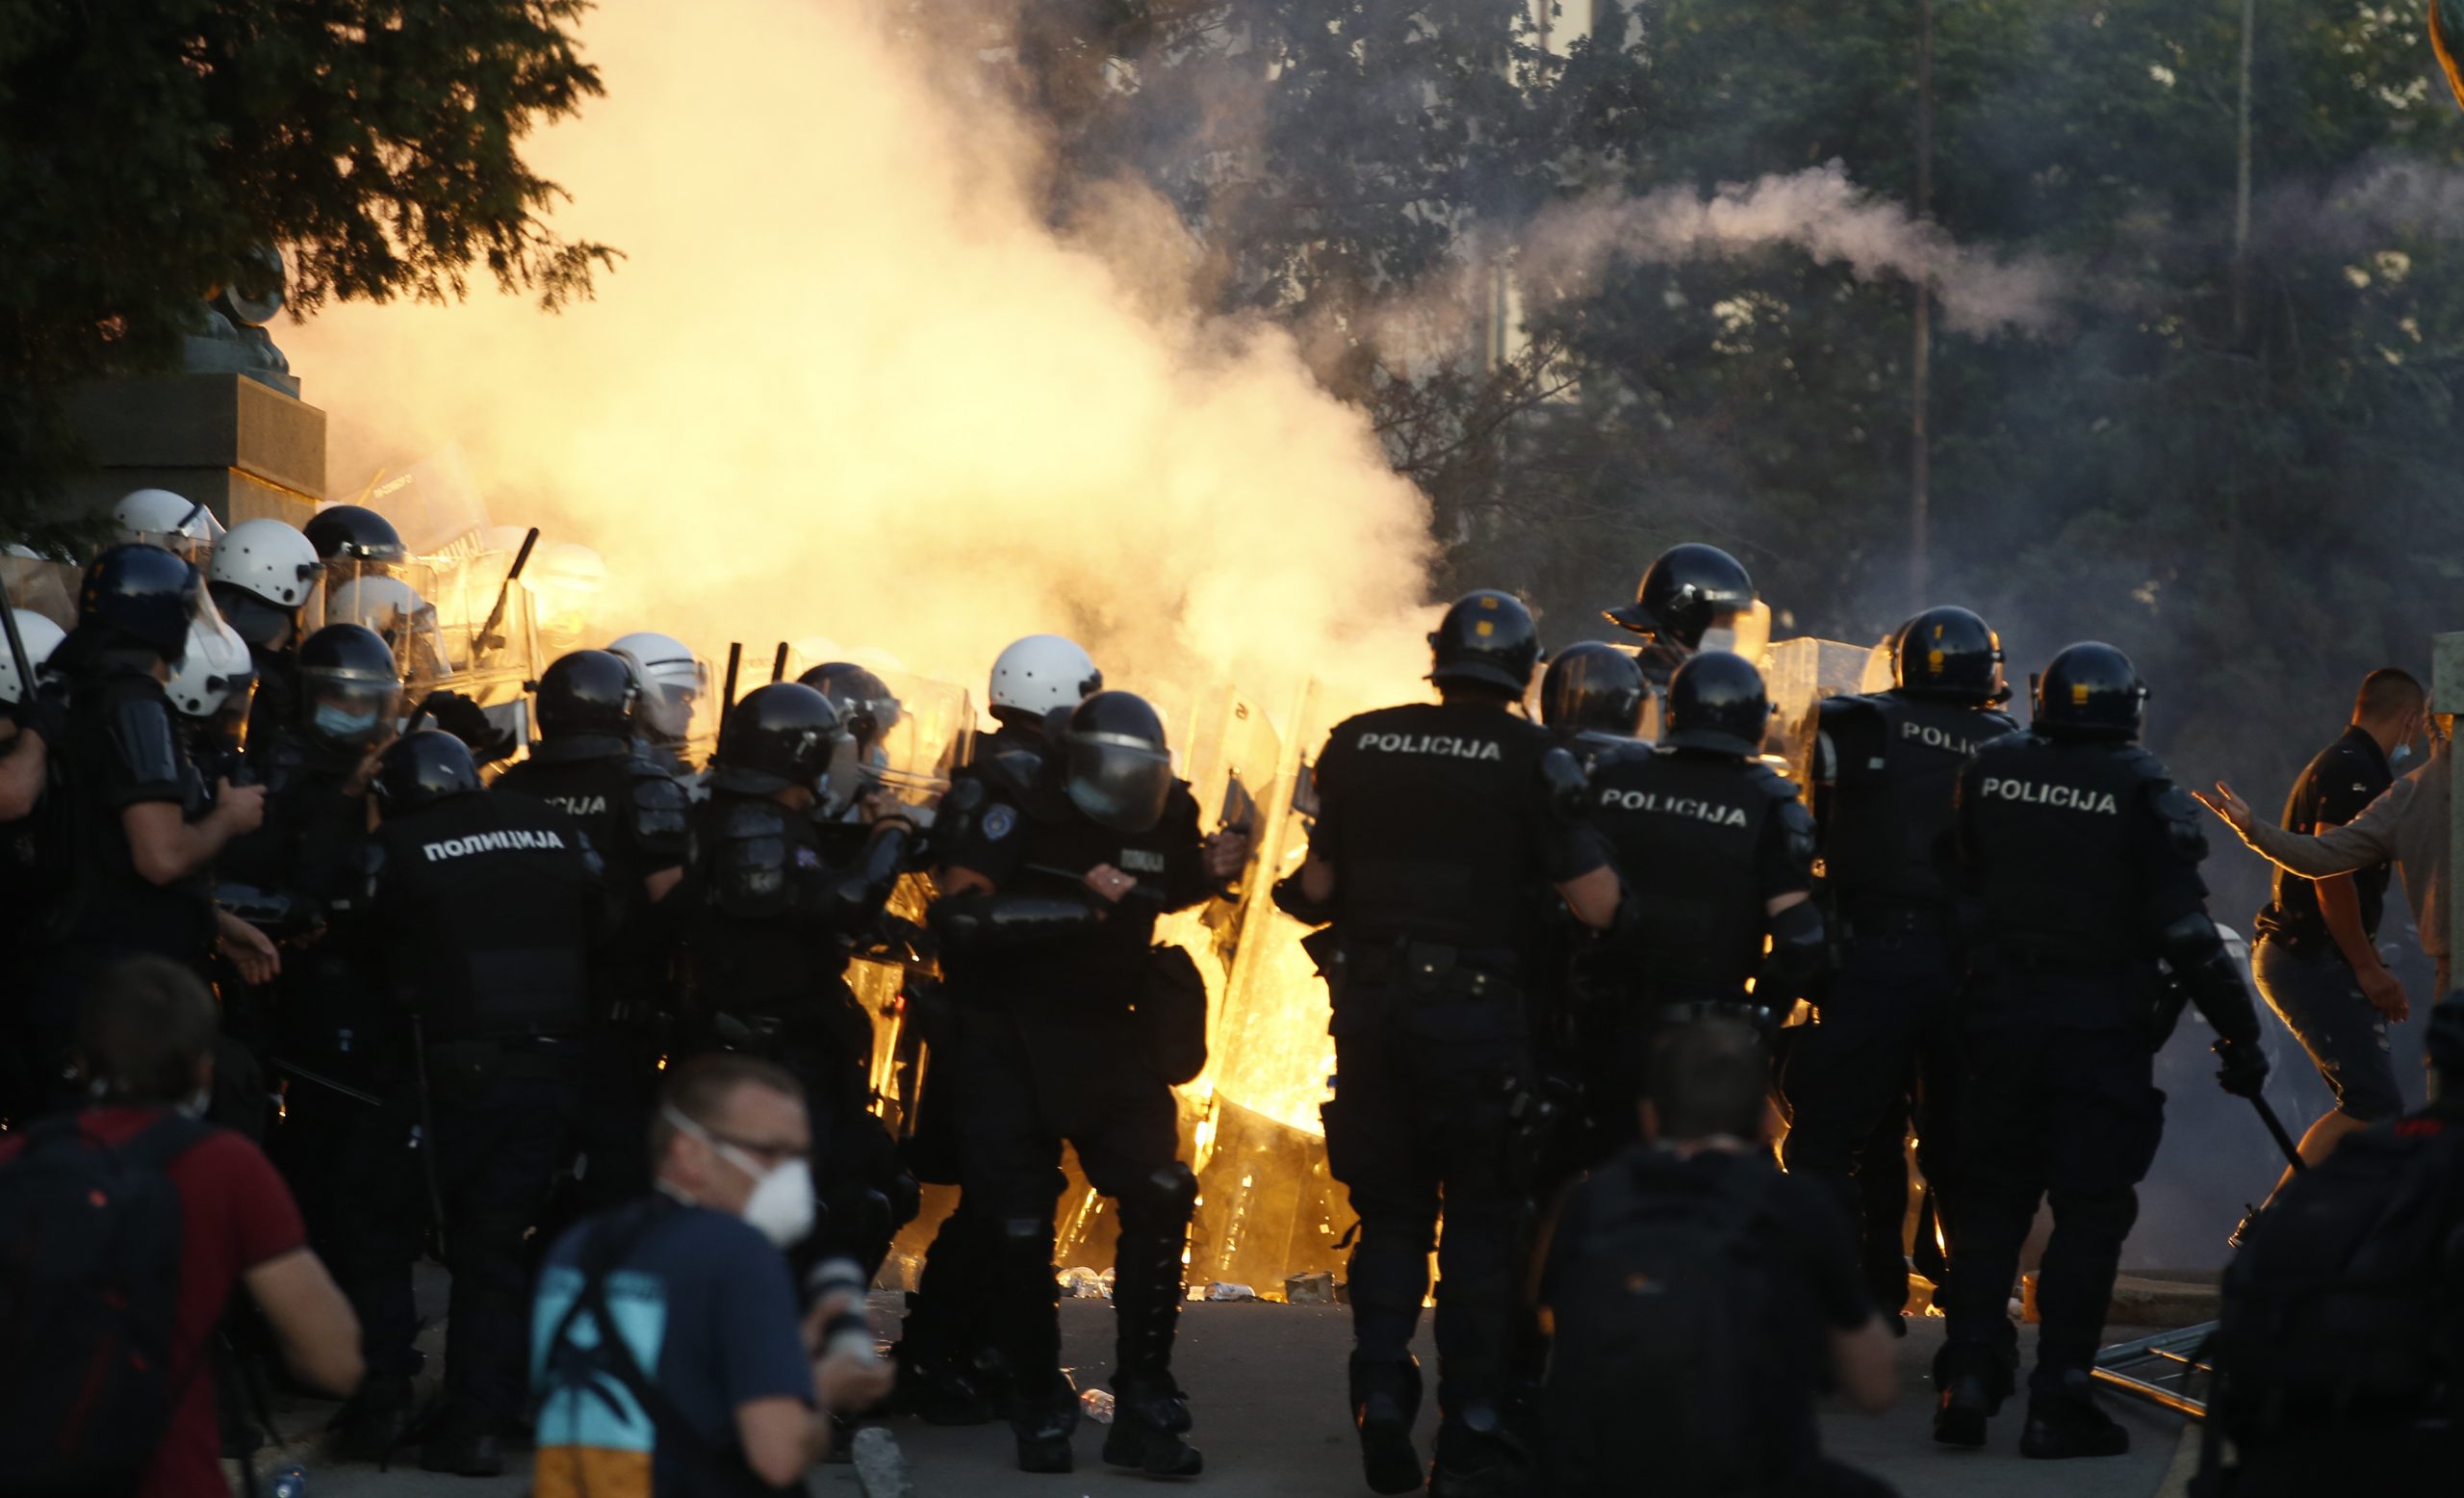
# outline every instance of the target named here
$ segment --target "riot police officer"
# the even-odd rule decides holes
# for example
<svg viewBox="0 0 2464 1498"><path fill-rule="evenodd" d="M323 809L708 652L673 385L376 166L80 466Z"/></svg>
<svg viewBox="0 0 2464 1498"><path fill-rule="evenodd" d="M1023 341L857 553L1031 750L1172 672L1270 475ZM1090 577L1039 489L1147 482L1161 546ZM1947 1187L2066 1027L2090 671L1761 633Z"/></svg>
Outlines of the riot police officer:
<svg viewBox="0 0 2464 1498"><path fill-rule="evenodd" d="M385 569L408 562L408 550L394 525L378 512L356 504L337 504L319 509L301 530L328 570L344 580L369 568Z"/></svg>
<svg viewBox="0 0 2464 1498"><path fill-rule="evenodd" d="M1541 935L1542 900L1553 886L1582 924L1603 929L1614 918L1619 888L1604 847L1581 821L1579 771L1544 728L1514 715L1541 653L1531 615L1513 596L1484 589L1454 603L1429 640L1440 703L1382 709L1338 724L1315 765L1318 815L1304 867L1276 887L1278 904L1303 921L1332 923L1319 948L1332 1001L1337 1077L1324 1115L1330 1173L1347 1186L1361 1227L1348 1268L1355 1334L1349 1387L1369 1484L1382 1493L1417 1490L1424 1479L1410 1434L1422 1389L1409 1346L1428 1286L1428 1253L1436 1247L1442 1286L1437 1316L1442 1423L1429 1486L1440 1494L1518 1491L1525 1476L1516 1439L1505 1427L1529 1204L1514 1187L1510 1111L1537 1077L1525 997Z"/></svg>
<svg viewBox="0 0 2464 1498"><path fill-rule="evenodd" d="M629 663L635 674L638 693L633 711L633 733L654 758L681 781L689 781L697 767L690 762L712 695L709 666L674 636L653 632L634 632L614 640L604 649Z"/></svg>
<svg viewBox="0 0 2464 1498"><path fill-rule="evenodd" d="M38 679L64 633L46 617L20 608L13 615L29 672L20 674L14 653L0 639L0 987L14 995L28 993L35 975L30 961L41 935L56 872L47 866L42 810L49 780L49 757L62 738L63 705L56 694L39 690ZM16 1002L0 1005L0 1119L15 1120L42 1105L50 1079L26 1064L37 1054L31 1042L20 1034Z"/></svg>
<svg viewBox="0 0 2464 1498"><path fill-rule="evenodd" d="M1664 1026L1714 1009L1737 1013L1768 1031L1827 975L1828 952L1824 921L1811 897L1814 827L1792 784L1758 759L1772 710L1760 672L1742 656L1705 651L1681 665L1668 684L1666 732L1655 751L1604 761L1594 774L1589 796L1593 819L1609 842L1628 895L1617 934L1589 964L1594 999L1587 1050L1609 1070L1589 1079L1588 1108L1601 1144L1613 1149L1632 1136L1651 1041Z"/></svg>
<svg viewBox="0 0 2464 1498"><path fill-rule="evenodd" d="M853 743L829 700L799 683L757 686L726 712L711 767L711 798L692 810L687 898L695 1004L713 1043L778 1060L804 1083L814 1135L813 1175L825 1219L808 1252L817 1257L841 1253L877 1271L896 1228L916 1210L912 1183L898 1165L894 1144L870 1109L873 1027L843 977L854 940L869 930L894 890L914 829L885 796L860 803L874 829L855 861L834 864L821 850L815 809L835 810L851 792Z"/></svg>
<svg viewBox="0 0 2464 1498"><path fill-rule="evenodd" d="M1539 702L1542 720L1582 762L1587 774L1601 757L1633 752L1649 692L1640 663L1629 653L1601 642L1587 641L1567 648L1550 660L1540 680Z"/></svg>
<svg viewBox="0 0 2464 1498"><path fill-rule="evenodd" d="M63 742L49 762L63 788L60 833L65 882L49 923L47 947L24 1015L38 1060L47 1070L69 1044L77 997L91 973L114 957L139 951L160 955L202 970L218 937L210 868L227 842L258 826L263 814L263 790L220 785L210 800L189 762L164 685L186 650L192 622L211 608L195 567L159 547L128 543L108 549L89 567L80 588L78 627L56 648L50 664L66 682L68 696Z"/></svg>
<svg viewBox="0 0 2464 1498"><path fill-rule="evenodd" d="M2127 656L2092 641L2060 652L2038 681L2032 728L1981 745L1958 778L1953 839L1976 922L1964 1018L1968 1056L1952 1187L1948 1340L1938 1365L1937 1441L1978 1446L2016 1373L2015 1332L2005 1311L2020 1252L2041 1198L2050 1201L2055 1225L2039 1271L2040 1338L2021 1452L2038 1459L2111 1455L2127 1450L2129 1433L2094 1406L2090 1379L2123 1241L2137 1215L2136 1186L2151 1163L2161 1135L2163 1096L2152 1084L2153 1053L2176 1014L2158 966L2215 1026L2226 1090L2255 1096L2267 1073L2251 997L2208 914L2197 865L2206 853L2196 809L2139 740L2146 690Z"/></svg>
<svg viewBox="0 0 2464 1498"><path fill-rule="evenodd" d="M209 572L209 591L222 616L248 646L257 685L248 722L249 736L262 744L292 721L294 696L293 662L304 608L322 579L323 561L303 532L280 521L263 517L234 525L216 547Z"/></svg>
<svg viewBox="0 0 2464 1498"><path fill-rule="evenodd" d="M498 1440L513 1432L526 1408L527 1290L524 1244L570 1146L589 1009L587 971L609 917L601 862L574 818L535 798L484 788L468 745L441 730L415 730L381 753L371 788L377 814L367 921L389 994L408 1018L407 1045L424 1078L419 1146L451 1282L442 1402L421 1433L423 1468L486 1477L503 1470ZM393 1292L361 1310L369 1365L405 1366L411 1358L410 1269L420 1246L416 1231L396 1234L392 1246ZM398 1140L389 1157L360 1162L372 1173L412 1156Z"/></svg>
<svg viewBox="0 0 2464 1498"><path fill-rule="evenodd" d="M681 925L662 904L684 873L689 803L683 788L633 740L631 710L637 693L630 670L619 657L584 649L558 658L536 683L536 715L542 737L526 759L499 775L494 788L537 797L574 817L604 860L619 924L594 973L595 1045L581 1124L584 1163L580 1198L585 1205L612 1205L649 1186L637 1143L648 1124L662 1041L660 1019L670 1008L667 976Z"/></svg>
<svg viewBox="0 0 2464 1498"><path fill-rule="evenodd" d="M1640 579L1634 603L1604 610L1604 618L1645 638L1638 659L1654 686L1664 687L1678 666L1700 651L1735 649L1737 621L1756 606L1756 591L1749 574L1737 559L1722 549L1700 543L1685 543L1669 549L1655 559Z"/></svg>
<svg viewBox="0 0 2464 1498"><path fill-rule="evenodd" d="M961 1112L955 1068L976 1010L938 993L909 1010L939 1063L928 1068L906 1157L919 1180L961 1186L961 1195L929 1245L898 1346L900 1401L931 1424L976 1424L997 1418L1009 1401L1008 1377L992 1338L988 1289L1001 1251L1000 1224L964 1195ZM993 773L1008 785L1029 784L1038 772L1021 760L1007 773L998 768L1007 756L1046 754L1045 723L1102 688L1102 672L1082 646L1061 636L1036 633L1014 641L998 654L988 677L988 699L997 731L973 739L970 763L953 777L956 787ZM953 800L964 800L980 792L960 790Z"/></svg>
<svg viewBox="0 0 2464 1498"><path fill-rule="evenodd" d="M1076 705L1046 757L1012 754L983 768L984 797L938 851L939 896L932 912L952 994L969 1010L960 1056L966 1201L999 1230L989 1289L997 1338L1016 1385L1012 1417L1022 1469L1070 1471L1078 1401L1061 1368L1053 1253L1062 1144L1072 1144L1091 1184L1120 1205L1114 1297L1118 1326L1114 1376L1117 1414L1104 1445L1105 1460L1158 1476L1194 1476L1202 1459L1183 1438L1192 1418L1170 1369L1188 1223L1197 1196L1194 1173L1177 1157L1177 1114L1169 1085L1195 1073L1173 1063L1190 1037L1158 1037L1178 1011L1160 987L1176 967L1149 950L1156 917L1207 899L1246 863L1245 833L1199 835L1197 803L1172 772L1161 719L1144 700L1123 691L1099 691ZM1196 1045L1203 1051L1203 991L1199 991Z"/></svg>
<svg viewBox="0 0 2464 1498"><path fill-rule="evenodd" d="M1905 1308L1909 1282L1901 1237L1907 1195L1905 1142L1913 1092L1930 1181L1951 1159L1953 1098L1959 1065L1954 1007L1964 970L1956 943L1953 893L1942 865L1956 780L1968 755L2017 726L1995 706L2004 698L1999 639L1982 618L1964 608L1943 606L1916 615L1893 640L1893 688L1874 694L1827 698L1819 706L1814 809L1822 836L1823 891L1842 956L1815 1025L1802 1032L1786 1068L1785 1090L1793 1114L1783 1154L1789 1172L1828 1182L1862 1225L1866 1277L1886 1318Z"/></svg>

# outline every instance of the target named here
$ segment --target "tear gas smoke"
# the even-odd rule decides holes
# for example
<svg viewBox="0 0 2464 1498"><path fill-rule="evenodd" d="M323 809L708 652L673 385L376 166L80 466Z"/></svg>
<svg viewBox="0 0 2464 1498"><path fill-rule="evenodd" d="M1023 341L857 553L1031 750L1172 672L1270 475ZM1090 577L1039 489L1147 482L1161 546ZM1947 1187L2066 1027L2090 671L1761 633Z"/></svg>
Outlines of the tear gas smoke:
<svg viewBox="0 0 2464 1498"><path fill-rule="evenodd" d="M1014 636L1043 630L1079 637L1118 685L1232 679L1277 706L1313 674L1347 697L1397 696L1424 670L1426 505L1387 465L1361 416L1320 391L1279 330L1197 315L1175 268L1194 264L1177 220L1123 188L1093 250L1055 236L1036 209L1037 140L995 102L948 93L855 6L629 0L593 12L581 36L609 93L532 144L534 164L572 193L558 226L624 251L593 300L547 317L523 298L483 296L457 306L336 306L283 339L312 399L336 413L337 486L454 441L493 512L599 549L610 571L602 633L652 627L683 636L705 655L816 635L889 649L911 669L980 688L992 654Z"/></svg>
<svg viewBox="0 0 2464 1498"><path fill-rule="evenodd" d="M1578 297L1596 289L1603 272L1616 260L1668 263L1734 254L1771 245L1794 245L1821 263L1846 263L1861 280L1889 276L1932 285L1950 331L1976 336L2007 331L2043 331L2056 320L2066 278L2059 267L2039 255L2004 256L1958 244L1940 227L1857 185L1836 161L1790 174L1768 174L1750 184L1727 184L1707 197L1687 188L1666 188L1640 196L1594 194L1544 209L1521 237L1516 265L1532 295L1550 299Z"/></svg>

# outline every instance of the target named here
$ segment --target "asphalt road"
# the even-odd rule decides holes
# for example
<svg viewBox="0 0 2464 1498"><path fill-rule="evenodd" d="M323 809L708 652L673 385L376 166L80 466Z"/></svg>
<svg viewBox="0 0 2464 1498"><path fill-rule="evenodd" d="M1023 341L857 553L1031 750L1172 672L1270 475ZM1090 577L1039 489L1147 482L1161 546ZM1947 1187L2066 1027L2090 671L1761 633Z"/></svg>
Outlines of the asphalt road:
<svg viewBox="0 0 2464 1498"><path fill-rule="evenodd" d="M1184 1320L1178 1371L1193 1399L1208 1471L1194 1485L1222 1498L1366 1498L1344 1405L1348 1313L1340 1308L1232 1304L1192 1305ZM1940 1323L1919 1321L1900 1351L1903 1396L1896 1409L1872 1420L1846 1410L1825 1411L1825 1438L1833 1454L1888 1479L1909 1498L1991 1493L1996 1498L2143 1498L2177 1491L2188 1462L2174 1472L2183 1425L2176 1417L2116 1400L2111 1405L2134 1432L2134 1450L2126 1458L2059 1463L2031 1462L2016 1455L2019 1416L2015 1404L1995 1425L1991 1447L1974 1454L1946 1451L1931 1444L1924 1373L1939 1341ZM1007 1428L937 1429L901 1419L890 1426L907 1458L917 1498L1007 1494L1058 1498L1155 1491L1148 1480L1105 1468L1097 1458L1103 1432L1091 1421L1077 1434L1080 1471L1067 1477L1032 1477L1014 1471ZM312 1433L330 1407L301 1403L285 1408L280 1421L296 1438L289 1459L305 1461L310 1498L404 1498L413 1494L449 1494L456 1498L514 1498L527 1491L526 1459L501 1480L478 1481L326 1462L316 1453ZM1100 1387L1109 1361L1112 1325L1107 1302L1069 1302L1062 1306L1067 1356L1083 1387ZM860 1489L850 1467L831 1466L812 1485L819 1498L858 1498ZM2138 1333L2116 1328L2116 1341Z"/></svg>

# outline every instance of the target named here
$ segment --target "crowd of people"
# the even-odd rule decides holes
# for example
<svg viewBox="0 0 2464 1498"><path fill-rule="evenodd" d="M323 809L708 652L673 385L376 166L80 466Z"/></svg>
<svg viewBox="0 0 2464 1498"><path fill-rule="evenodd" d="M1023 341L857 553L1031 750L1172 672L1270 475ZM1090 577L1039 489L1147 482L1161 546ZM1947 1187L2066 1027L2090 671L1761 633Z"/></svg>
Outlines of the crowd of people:
<svg viewBox="0 0 2464 1498"><path fill-rule="evenodd" d="M82 1335L98 1373L37 1401L12 1366L0 1453L93 1491L218 1492L218 1445L245 1450L232 1387L267 1362L336 1397L334 1455L489 1477L524 1438L550 1495L757 1492L792 1485L862 1417L1010 1423L1023 1471L1071 1471L1082 1401L1062 1364L1054 1253L1065 1145L1117 1213L1112 1410L1102 1459L1159 1478L1203 1471L1173 1357L1196 1183L1173 1090L1206 1065L1207 988L1157 918L1236 893L1254 873L1248 825L1205 830L1158 712L1065 638L1028 635L991 664L988 734L928 806L883 784L881 744L901 705L874 673L837 661L718 703L689 649L654 633L562 656L531 683L533 743L452 691L407 694L421 637L349 619L418 621L399 535L373 510L329 506L303 530L135 496L83 580L72 629L19 613L0 671L0 878L9 882L0 1209L0 1266L53 1292L0 1307L10 1356ZM2163 1128L2152 1056L2191 1005L2212 1028L2224 1089L2255 1098L2268 1072L2256 1008L2206 901L2202 815L2139 741L2146 689L2119 650L2074 644L2039 674L2027 728L2009 717L1998 637L1968 609L1929 608L1894 635L1890 689L1827 699L1804 733L1805 789L1775 769L1772 700L1739 633L1756 598L1733 557L1693 545L1660 556L1612 620L1643 639L1544 655L1531 614L1509 593L1468 594L1430 635L1435 697L1346 719L1307 765L1307 858L1271 887L1328 986L1336 1066L1323 1114L1327 1164L1358 1222L1348 1268L1350 1412L1369 1486L1387 1493L1886 1493L1819 1449L1817 1394L1884 1407L1910 1296L1910 1134L1946 1253L1934 1438L1974 1449L2021 1381L2011 1300L2030 1225L2049 1202L2020 1451L2044 1459L2116 1455L2130 1443L2091 1384L2123 1243ZM2283 883L2262 927L2260 982L2334 1080L2345 1119L2311 1130L2312 1172L2244 1227L2263 1266L2345 1161L2380 1160L2346 1201L2445 1159L2438 1113L2404 1117L2370 1058L2368 1010L2401 1015L2370 953L2385 873ZM857 957L892 947L937 980L924 1115L895 1136L878 1114L873 1021L845 980ZM2419 685L2388 671L2366 682L2353 729L2296 790L2295 831L2372 824L2392 752L2427 718ZM958 1185L887 1363L862 1298L919 1202L918 1176ZM2452 1347L2411 1397L2347 1403L2315 1430L2433 1428ZM451 1274L441 1379L424 1405L413 1268L425 1253ZM1438 1422L1424 1464L1415 1339L1435 1269ZM2244 1468L2284 1420L2238 1427ZM719 720L706 763L689 750L696 711ZM2451 1004L2432 1059L2464 1065ZM2246 808L2223 788L2212 805L2255 839Z"/></svg>

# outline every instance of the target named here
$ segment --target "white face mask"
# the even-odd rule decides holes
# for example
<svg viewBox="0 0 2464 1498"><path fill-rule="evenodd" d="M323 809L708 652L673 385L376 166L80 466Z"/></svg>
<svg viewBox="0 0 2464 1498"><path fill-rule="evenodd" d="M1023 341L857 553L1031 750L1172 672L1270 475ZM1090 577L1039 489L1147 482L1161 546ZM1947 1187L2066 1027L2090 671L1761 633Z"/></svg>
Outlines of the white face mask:
<svg viewBox="0 0 2464 1498"><path fill-rule="evenodd" d="M710 1147L720 1157L754 1180L755 1187L742 1211L742 1218L781 1250L802 1241L813 1228L815 1213L809 1168L806 1159L791 1159L765 1171L754 1158L739 1148L720 1140L672 1107L662 1111L674 1126Z"/></svg>

